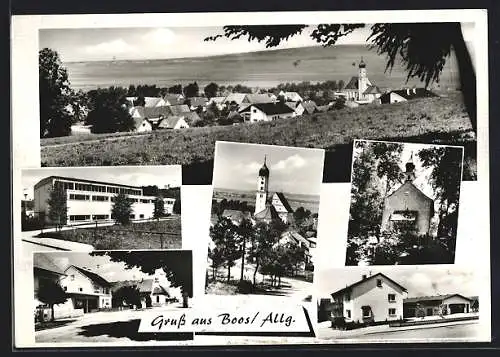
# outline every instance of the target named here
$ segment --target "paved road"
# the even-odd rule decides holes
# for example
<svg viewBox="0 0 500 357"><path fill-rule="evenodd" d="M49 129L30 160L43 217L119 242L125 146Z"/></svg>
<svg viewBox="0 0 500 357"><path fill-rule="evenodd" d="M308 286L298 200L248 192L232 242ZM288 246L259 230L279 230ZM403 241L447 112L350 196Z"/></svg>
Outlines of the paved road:
<svg viewBox="0 0 500 357"><path fill-rule="evenodd" d="M384 342L397 340L400 342L406 342L410 340L419 341L441 339L470 339L472 340L478 338L480 335L479 325L477 321L464 321L466 322L451 323L435 326L429 325L411 329L405 329L401 330L396 328L388 328L382 331L366 334L361 333L355 336L341 336L336 330L331 330L331 336L328 336L328 330L323 328L318 337L328 339L353 339L365 341Z"/></svg>
<svg viewBox="0 0 500 357"><path fill-rule="evenodd" d="M35 338L36 342L106 342L118 342L145 341L153 339L150 334L139 334L137 331L141 317L146 313L154 311L177 310L181 307L176 304L168 307L143 310L128 310L109 312L98 312L86 314L78 318L66 319L69 324L59 327L35 332Z"/></svg>

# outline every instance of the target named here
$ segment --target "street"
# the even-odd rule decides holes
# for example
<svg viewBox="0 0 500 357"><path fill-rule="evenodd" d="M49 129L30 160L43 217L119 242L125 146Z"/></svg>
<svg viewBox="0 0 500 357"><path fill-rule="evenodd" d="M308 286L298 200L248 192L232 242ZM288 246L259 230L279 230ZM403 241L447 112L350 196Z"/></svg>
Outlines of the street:
<svg viewBox="0 0 500 357"><path fill-rule="evenodd" d="M63 326L39 331L35 332L35 342L54 343L61 342L65 343L70 342L101 342L105 343L114 342L146 341L157 340L161 341L170 340L188 340L192 338L192 333L164 333L160 334L148 333L137 333L142 315L154 311L177 310L181 309L180 305L176 304L171 306L142 310L127 310L117 311L88 313L81 317L66 319L67 323Z"/></svg>
<svg viewBox="0 0 500 357"><path fill-rule="evenodd" d="M359 340L365 342L407 342L410 340L415 341L454 340L473 340L480 337L479 325L477 321L463 321L461 322L451 322L443 324L430 325L401 328L384 326L376 329L366 328L348 331L342 331L334 330L328 327L321 328L318 332L318 338L334 340L340 339Z"/></svg>

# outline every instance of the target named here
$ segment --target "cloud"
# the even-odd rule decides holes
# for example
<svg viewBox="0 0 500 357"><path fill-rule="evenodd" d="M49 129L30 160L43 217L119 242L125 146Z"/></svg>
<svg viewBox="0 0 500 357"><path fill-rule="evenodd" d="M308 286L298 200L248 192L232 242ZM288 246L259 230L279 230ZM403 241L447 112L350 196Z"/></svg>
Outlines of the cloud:
<svg viewBox="0 0 500 357"><path fill-rule="evenodd" d="M176 39L176 35L174 31L166 28L159 28L148 32L142 36L142 40L146 43L153 45L160 45L160 46L172 44Z"/></svg>
<svg viewBox="0 0 500 357"><path fill-rule="evenodd" d="M91 45L84 47L84 52L91 54L118 54L129 53L135 50L135 47L131 45L124 40L120 38L114 40L100 43L95 45Z"/></svg>
<svg viewBox="0 0 500 357"><path fill-rule="evenodd" d="M55 257L54 259L54 263L58 266L63 269L67 268L69 264L69 259L66 257Z"/></svg>
<svg viewBox="0 0 500 357"><path fill-rule="evenodd" d="M296 169L304 167L307 163L307 162L304 158L297 154L294 155L289 157L276 163L276 164L272 165L271 169L274 170L279 170Z"/></svg>

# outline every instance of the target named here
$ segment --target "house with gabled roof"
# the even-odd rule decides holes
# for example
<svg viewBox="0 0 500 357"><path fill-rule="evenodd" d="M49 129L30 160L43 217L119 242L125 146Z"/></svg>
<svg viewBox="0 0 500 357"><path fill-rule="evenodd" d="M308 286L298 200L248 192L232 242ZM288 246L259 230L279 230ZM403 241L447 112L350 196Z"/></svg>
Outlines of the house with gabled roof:
<svg viewBox="0 0 500 357"><path fill-rule="evenodd" d="M180 105L184 104L185 99L183 95L181 94L166 94L163 98L164 102L165 100L165 105L170 106L176 105Z"/></svg>
<svg viewBox="0 0 500 357"><path fill-rule="evenodd" d="M425 88L407 88L405 89L395 90L385 93L380 96L380 100L382 104L389 104L401 102L405 102L411 100L422 98L428 98L437 97L437 95Z"/></svg>
<svg viewBox="0 0 500 357"><path fill-rule="evenodd" d="M250 123L262 121L270 121L274 120L287 118L291 118L295 116L295 111L290 107L284 103L280 102L274 103L262 103L252 104L239 112L243 117L245 121Z"/></svg>
<svg viewBox="0 0 500 357"><path fill-rule="evenodd" d="M190 97L186 100L189 101L189 107L192 111L196 110L200 107L204 110L206 110L208 99L205 97Z"/></svg>
<svg viewBox="0 0 500 357"><path fill-rule="evenodd" d="M403 302L407 295L407 289L383 273L368 276L363 274L360 280L334 292L331 295L333 301L331 310L331 317L343 317L346 322L371 323L375 322L390 321L403 319Z"/></svg>
<svg viewBox="0 0 500 357"><path fill-rule="evenodd" d="M421 296L408 298L404 299L404 317L407 318L417 317L434 316L449 315L461 313L468 313L472 311L473 300L460 294L454 293L455 294L450 294L427 296Z"/></svg>
<svg viewBox="0 0 500 357"><path fill-rule="evenodd" d="M251 222L252 220L251 212L247 211L243 211L234 209L225 209L222 213L222 217L223 217L229 218L232 222L232 223L236 225L240 225L243 220L245 219Z"/></svg>
<svg viewBox="0 0 500 357"><path fill-rule="evenodd" d="M159 107L166 106L166 104L165 100L161 97L144 97L144 107L146 108Z"/></svg>
<svg viewBox="0 0 500 357"><path fill-rule="evenodd" d="M293 220L293 210L285 196L282 192L275 192L271 198L271 202L279 216L280 219L285 223L291 223Z"/></svg>
<svg viewBox="0 0 500 357"><path fill-rule="evenodd" d="M64 272L65 276L59 282L68 295L72 303L74 309L83 309L84 313L87 313L97 311L101 309L111 308L111 301L112 297L111 288L112 284L99 275L86 268L79 267L74 265L69 265Z"/></svg>
<svg viewBox="0 0 500 357"><path fill-rule="evenodd" d="M189 128L189 124L185 121L184 116L172 115L169 116L165 118L164 118L158 123L157 128L158 129L178 129Z"/></svg>
<svg viewBox="0 0 500 357"><path fill-rule="evenodd" d="M419 235L428 234L431 226L431 220L434 215L434 201L420 190L413 183L416 177L414 172L415 166L412 161L412 156L406 164L405 181L401 186L385 197L384 202L384 207L382 215L381 230L383 232L402 224L412 223Z"/></svg>
<svg viewBox="0 0 500 357"><path fill-rule="evenodd" d="M289 92L281 91L280 91L278 95L278 97L284 97L285 99L285 101L292 102L296 102L303 101L303 99L300 95L300 94L296 92L292 92L288 91Z"/></svg>

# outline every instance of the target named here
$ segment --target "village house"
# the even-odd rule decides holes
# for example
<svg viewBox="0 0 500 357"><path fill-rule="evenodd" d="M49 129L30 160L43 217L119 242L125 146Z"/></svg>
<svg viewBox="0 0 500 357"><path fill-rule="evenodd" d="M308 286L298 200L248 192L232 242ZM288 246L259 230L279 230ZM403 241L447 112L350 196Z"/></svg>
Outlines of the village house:
<svg viewBox="0 0 500 357"><path fill-rule="evenodd" d="M190 97L186 99L188 100L190 110L192 111L196 110L201 107L203 111L205 111L207 106L208 100L206 97Z"/></svg>
<svg viewBox="0 0 500 357"><path fill-rule="evenodd" d="M144 279L137 283L137 287L139 291L141 302L141 307L144 308L165 306L174 302L180 301L182 297L181 295L180 288L173 288L167 278L165 272L161 269L157 269L152 279Z"/></svg>
<svg viewBox="0 0 500 357"><path fill-rule="evenodd" d="M208 107L215 103L215 104L219 110L223 110L226 106L224 103L226 97L222 97L213 97L209 99L207 103L207 107Z"/></svg>
<svg viewBox="0 0 500 357"><path fill-rule="evenodd" d="M290 118L294 117L295 115L294 109L285 104L280 102L274 103L263 103L253 104L239 112L243 117L245 121L252 123L262 121L270 121L279 119Z"/></svg>
<svg viewBox="0 0 500 357"><path fill-rule="evenodd" d="M351 101L355 102L359 104L365 104L372 103L378 100L382 93L378 87L372 84L368 78L367 74L366 65L362 58L358 66L358 76L352 76L347 85L341 91L345 97L347 101Z"/></svg>
<svg viewBox="0 0 500 357"><path fill-rule="evenodd" d="M473 300L460 294L447 294L445 295L424 296L408 298L404 300L404 317L407 318L431 316L450 315L460 313L468 313L472 312Z"/></svg>
<svg viewBox="0 0 500 357"><path fill-rule="evenodd" d="M232 209L224 209L222 216L228 218L232 221L232 223L239 226L244 219L245 219L253 223L254 222L250 211L243 211Z"/></svg>
<svg viewBox="0 0 500 357"><path fill-rule="evenodd" d="M382 104L389 104L401 102L405 102L409 100L417 99L422 98L428 98L437 97L437 95L430 91L425 88L406 88L408 89L395 90L385 93L380 96L380 100Z"/></svg>
<svg viewBox="0 0 500 357"><path fill-rule="evenodd" d="M296 92L290 92L280 91L277 98L282 97L285 99L285 102L302 102L303 100L303 98Z"/></svg>
<svg viewBox="0 0 500 357"><path fill-rule="evenodd" d="M370 276L364 275L360 280L337 291L331 294L332 300L331 313L331 317L342 317L348 322L370 323L403 319L403 302L408 290L384 274L378 273Z"/></svg>
<svg viewBox="0 0 500 357"><path fill-rule="evenodd" d="M165 105L169 106L180 105L184 104L185 98L182 94L168 94L163 97L165 104Z"/></svg>
<svg viewBox="0 0 500 357"><path fill-rule="evenodd" d="M49 176L36 183L34 187L34 205L35 211L39 215L43 213L46 223L59 223L63 225L78 223L87 223L99 221L110 221L114 219L111 214L112 206L116 195L120 193L125 193L132 202L132 210L131 219L149 219L153 217L154 205L156 197L143 195L143 189L140 187L97 181L57 176ZM50 196L50 192L56 187L62 187L65 191L67 202L67 217L65 222L51 222L48 213L50 207L47 201ZM176 200L172 198L163 198L165 205L165 214L171 214Z"/></svg>
<svg viewBox="0 0 500 357"><path fill-rule="evenodd" d="M56 265L49 257L46 253L35 253L33 256L34 292L34 300L35 312L39 321L49 320L51 316L50 306L38 300L38 293L41 287L49 282L58 283L62 278L66 276L65 272ZM75 317L83 315L83 309L73 309L72 305L66 301L66 303L54 305L54 319L70 317Z"/></svg>
<svg viewBox="0 0 500 357"><path fill-rule="evenodd" d="M406 164L405 182L393 192L386 197L384 201L384 207L382 216L381 229L382 232L396 227L400 224L411 222L414 226L419 235L423 235L429 233L431 219L434 214L434 201L417 188L413 183L416 177L414 172L415 166L412 161L412 156Z"/></svg>
<svg viewBox="0 0 500 357"><path fill-rule="evenodd" d="M178 129L189 128L188 124L184 118L184 116L179 116L173 115L165 118L160 121L157 126L158 129Z"/></svg>
<svg viewBox="0 0 500 357"><path fill-rule="evenodd" d="M112 296L110 288L111 288L112 284L102 277L86 268L78 267L74 265L69 265L64 272L65 276L61 278L60 282L62 287L68 296L73 309L83 309L84 313L94 312L103 309L109 309L112 307L111 302Z"/></svg>

